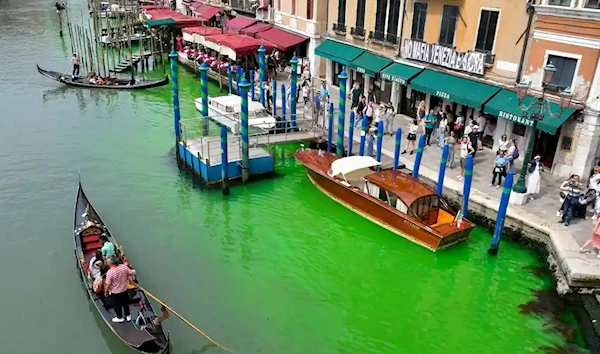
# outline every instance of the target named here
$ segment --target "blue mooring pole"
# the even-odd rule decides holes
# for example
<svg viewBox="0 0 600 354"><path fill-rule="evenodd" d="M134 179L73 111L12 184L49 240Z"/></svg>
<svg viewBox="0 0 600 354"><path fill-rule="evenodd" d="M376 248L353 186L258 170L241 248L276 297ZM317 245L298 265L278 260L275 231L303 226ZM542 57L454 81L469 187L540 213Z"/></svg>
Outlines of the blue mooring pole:
<svg viewBox="0 0 600 354"><path fill-rule="evenodd" d="M281 94L282 100L281 98L282 103L281 110L281 127L285 130L283 131L287 131L286 120L286 98L285 91L286 89L284 84L281 84Z"/></svg>
<svg viewBox="0 0 600 354"><path fill-rule="evenodd" d="M251 92L251 100L254 101L255 101L255 86L254 75L254 71L252 70L250 70L250 75L249 73L250 78L250 82L251 84L250 88Z"/></svg>
<svg viewBox="0 0 600 354"><path fill-rule="evenodd" d="M419 175L419 171L422 158L423 152L425 145L425 135L421 135L419 139L418 145L417 148L417 152L414 163L413 172L412 176L417 179Z"/></svg>
<svg viewBox="0 0 600 354"><path fill-rule="evenodd" d="M504 184L501 198L496 221L492 242L488 250L488 254L497 255L500 241L509 202L510 195L512 188L514 176L513 172L509 172L506 177Z"/></svg>
<svg viewBox="0 0 600 354"><path fill-rule="evenodd" d="M472 181L473 169L473 155L468 155L466 162L465 174L464 178L463 199L463 208L462 213L463 217L467 217L469 199Z"/></svg>
<svg viewBox="0 0 600 354"><path fill-rule="evenodd" d="M330 153L332 150L333 130L334 113L333 115L334 108L333 103L330 103L329 107L328 124L328 131L327 148Z"/></svg>
<svg viewBox="0 0 600 354"><path fill-rule="evenodd" d="M273 117L276 117L277 115L277 109L276 105L277 101L276 96L277 98L277 84L276 80L273 80L272 87L272 105L273 105L272 109L272 113Z"/></svg>
<svg viewBox="0 0 600 354"><path fill-rule="evenodd" d="M209 132L208 106L208 72L209 68L205 61L203 62L199 69L200 70L201 84L201 103L202 105L201 114L203 118L202 132L203 136L208 136Z"/></svg>
<svg viewBox="0 0 600 354"><path fill-rule="evenodd" d="M366 137L368 124L368 120L366 115L364 115L362 121L361 133L359 149L359 155L364 157Z"/></svg>
<svg viewBox="0 0 600 354"><path fill-rule="evenodd" d="M354 110L351 110L350 114L349 123L349 128L348 149L348 156L352 156L353 150L353 145L354 139L353 141L354 130L355 118L355 114Z"/></svg>
<svg viewBox="0 0 600 354"><path fill-rule="evenodd" d="M338 156L343 156L344 150L345 119L346 107L346 85L348 76L344 70L338 76L340 81L339 86L339 101L338 124L338 128L337 126L338 133L337 137L336 152Z"/></svg>
<svg viewBox="0 0 600 354"><path fill-rule="evenodd" d="M437 190L437 194L441 196L443 191L443 185L445 176L446 166L447 161L449 153L449 145L445 144L443 148L442 155L440 163L440 170L438 175Z"/></svg>
<svg viewBox="0 0 600 354"><path fill-rule="evenodd" d="M245 182L249 179L249 142L248 119L248 89L250 84L243 78L239 85L241 89L241 129L242 151L242 181Z"/></svg>
<svg viewBox="0 0 600 354"><path fill-rule="evenodd" d="M227 144L228 137L227 132L228 134L227 126L222 124L220 133L221 145L221 163L222 185L222 191L223 195L229 195L229 189L228 182L229 178L228 173L228 148Z"/></svg>
<svg viewBox="0 0 600 354"><path fill-rule="evenodd" d="M401 143L402 129L399 127L397 130L395 138L394 162L393 170L398 170L399 166Z"/></svg>
<svg viewBox="0 0 600 354"><path fill-rule="evenodd" d="M174 116L174 128L176 139L176 145L180 142L181 138L180 119L179 93L178 82L178 64L177 66L178 55L175 51L171 51L169 55L171 67L172 94L174 96L172 97ZM176 152L178 149L176 146Z"/></svg>
<svg viewBox="0 0 600 354"><path fill-rule="evenodd" d="M259 96L260 102L264 107L265 105L265 97L264 84L266 76L265 67L265 54L266 50L262 44L258 50L259 72L259 89L260 94Z"/></svg>
<svg viewBox="0 0 600 354"><path fill-rule="evenodd" d="M294 54L294 55L290 61L291 67L291 82L290 105L290 131L293 132L296 130L296 103L297 81L297 70L298 60ZM302 117L305 118L307 117Z"/></svg>
<svg viewBox="0 0 600 354"><path fill-rule="evenodd" d="M381 159L383 140L383 135L384 123L381 119L378 123L377 130L377 137L376 156L376 160L381 163ZM380 168L381 167L376 168L379 170Z"/></svg>
<svg viewBox="0 0 600 354"><path fill-rule="evenodd" d="M232 94L233 90L233 82L232 84L233 78L232 67L230 63L228 63L227 72L228 70L228 88L229 94Z"/></svg>
<svg viewBox="0 0 600 354"><path fill-rule="evenodd" d="M239 66L237 66L236 69L236 74L235 78L236 84L236 92L238 96L241 96L241 88L239 84L240 84L241 80L241 71Z"/></svg>

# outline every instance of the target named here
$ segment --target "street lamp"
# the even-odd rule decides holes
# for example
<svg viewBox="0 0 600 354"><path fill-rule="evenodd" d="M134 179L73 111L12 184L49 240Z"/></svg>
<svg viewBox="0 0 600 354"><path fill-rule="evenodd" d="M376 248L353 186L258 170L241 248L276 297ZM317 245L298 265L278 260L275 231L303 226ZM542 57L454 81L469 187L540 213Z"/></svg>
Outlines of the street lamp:
<svg viewBox="0 0 600 354"><path fill-rule="evenodd" d="M530 135L525 155L523 164L518 181L513 187L513 191L519 193L523 194L527 192L525 178L527 171L527 165L530 160L537 132L537 123L542 120L546 114L553 118L557 118L562 115L565 109L569 107L573 96L568 88L559 92L560 100L559 104L560 108L560 112L552 112L550 102L546 100L545 95L547 86L551 83L553 76L557 70L554 65L548 64L543 68L542 97L533 97L529 104L522 103L527 96L531 83L520 83L516 85L516 92L520 108L523 112L523 117L527 117L529 110L535 105L539 106L537 112L531 114L529 118L533 121L532 129Z"/></svg>

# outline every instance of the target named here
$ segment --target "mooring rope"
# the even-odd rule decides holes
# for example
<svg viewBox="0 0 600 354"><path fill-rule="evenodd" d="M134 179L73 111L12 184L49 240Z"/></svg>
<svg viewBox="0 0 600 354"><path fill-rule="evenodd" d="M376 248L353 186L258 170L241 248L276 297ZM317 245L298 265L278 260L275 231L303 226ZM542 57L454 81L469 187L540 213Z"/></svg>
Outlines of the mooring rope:
<svg viewBox="0 0 600 354"><path fill-rule="evenodd" d="M206 334L201 330L194 325L189 321L179 314L165 303L154 295L138 284L138 288L145 292L146 294L157 302L178 317L189 326L200 334L209 341L218 347L230 353L235 354L235 352L221 345Z"/></svg>

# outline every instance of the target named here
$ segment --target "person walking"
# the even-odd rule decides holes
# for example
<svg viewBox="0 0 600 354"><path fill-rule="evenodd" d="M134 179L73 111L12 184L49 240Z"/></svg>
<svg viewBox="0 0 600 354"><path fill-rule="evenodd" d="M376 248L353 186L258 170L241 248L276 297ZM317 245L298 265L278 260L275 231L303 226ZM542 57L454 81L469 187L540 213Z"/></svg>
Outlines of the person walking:
<svg viewBox="0 0 600 354"><path fill-rule="evenodd" d="M385 122L384 130L384 134L388 134L392 137L394 133L393 130L393 126L395 114L395 111L392 103L390 101L385 108L384 115L384 124Z"/></svg>
<svg viewBox="0 0 600 354"><path fill-rule="evenodd" d="M448 121L447 116L445 113L443 113L439 122L437 135L438 145L442 149L445 143L445 137L447 134Z"/></svg>
<svg viewBox="0 0 600 354"><path fill-rule="evenodd" d="M407 144L402 154L405 154L410 147L410 154L411 156L414 152L415 148L415 143L419 127L419 123L417 119L414 119L409 125L408 129L407 140Z"/></svg>
<svg viewBox="0 0 600 354"><path fill-rule="evenodd" d="M580 176L575 174L571 175L569 179L561 184L560 189L561 191L565 192L565 199L563 203L562 210L562 216L558 223L564 223L565 226L569 226L572 220L574 208L578 207L580 203L579 201L582 191L582 186L580 182Z"/></svg>
<svg viewBox="0 0 600 354"><path fill-rule="evenodd" d="M73 68L72 72L72 76L75 77L79 76L80 72L80 60L77 54L78 53L73 53L73 55L71 59L71 61Z"/></svg>
<svg viewBox="0 0 600 354"><path fill-rule="evenodd" d="M479 150L483 150L483 142L482 142L485 129L487 125L487 121L486 117L482 114L477 118L477 128L478 126L477 133L477 149Z"/></svg>
<svg viewBox="0 0 600 354"><path fill-rule="evenodd" d="M425 121L425 127L426 143L429 147L431 145L430 142L431 136L435 127L436 117L432 108L426 116Z"/></svg>
<svg viewBox="0 0 600 354"><path fill-rule="evenodd" d="M447 161L446 166L447 166L451 169L455 168L454 167L455 154L456 146L456 142L457 142L455 133L452 131L446 139L445 142L449 147L449 152Z"/></svg>
<svg viewBox="0 0 600 354"><path fill-rule="evenodd" d="M461 182L464 178L464 176L466 168L466 161L469 155L472 155L475 151L467 136L464 136L461 141L461 143L459 147L460 155L460 160L461 174L457 177Z"/></svg>
<svg viewBox="0 0 600 354"><path fill-rule="evenodd" d="M358 107L360 101L361 95L360 85L356 82L355 82L351 91L349 95L349 97L351 100L351 109L353 110ZM355 111L355 115L357 113L356 109Z"/></svg>
<svg viewBox="0 0 600 354"><path fill-rule="evenodd" d="M600 258L600 220L596 219L598 220L594 220L594 225L589 241L588 239L580 249L580 253L585 253L585 249L588 245L592 244L593 247L596 254L597 254L597 258Z"/></svg>
<svg viewBox="0 0 600 354"><path fill-rule="evenodd" d="M490 186L494 186L496 182L496 178L498 179L498 183L495 188L499 188L502 184L502 178L506 176L507 166L510 160L510 156L506 156L504 152L502 152L496 156L494 164L493 175L492 180Z"/></svg>
<svg viewBox="0 0 600 354"><path fill-rule="evenodd" d="M128 287L130 282L135 275L135 271L127 265L123 264L114 256L108 258L108 262L110 267L106 275L105 290L105 295L107 296L111 294L113 300L116 317L112 318L112 322L119 323L132 320L131 319L129 304Z"/></svg>
<svg viewBox="0 0 600 354"><path fill-rule="evenodd" d="M543 170L543 166L540 161L542 156L536 155L529 163L527 169L528 173L529 173L527 181L527 191L529 199L533 200L535 195L540 194L541 184L541 173Z"/></svg>

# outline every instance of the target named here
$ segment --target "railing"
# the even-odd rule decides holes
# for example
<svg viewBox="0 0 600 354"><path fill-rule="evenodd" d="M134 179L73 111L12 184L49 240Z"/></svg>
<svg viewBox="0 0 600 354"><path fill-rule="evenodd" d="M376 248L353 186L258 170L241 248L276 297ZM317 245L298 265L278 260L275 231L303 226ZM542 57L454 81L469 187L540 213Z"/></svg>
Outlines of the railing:
<svg viewBox="0 0 600 354"><path fill-rule="evenodd" d="M336 34L345 35L347 31L346 25L345 24L337 23L333 23L333 30Z"/></svg>
<svg viewBox="0 0 600 354"><path fill-rule="evenodd" d="M255 18L260 21L270 22L274 22L275 18L275 14L274 7L273 9L270 5L267 9L260 9L258 8L256 9Z"/></svg>
<svg viewBox="0 0 600 354"><path fill-rule="evenodd" d="M369 34L369 39L375 42L380 43L386 45L397 45L398 43L398 38L396 34L391 33L387 33L380 31L371 31Z"/></svg>
<svg viewBox="0 0 600 354"><path fill-rule="evenodd" d="M230 4L231 8L249 13L255 13L256 9L259 5L257 0L230 0Z"/></svg>
<svg viewBox="0 0 600 354"><path fill-rule="evenodd" d="M351 35L354 37L364 38L365 36L365 28L361 27L352 27L351 30Z"/></svg>

